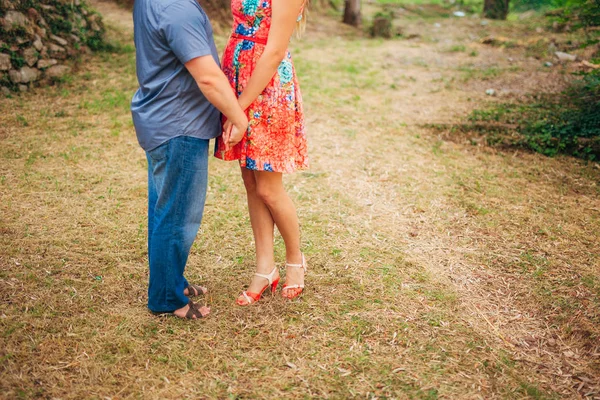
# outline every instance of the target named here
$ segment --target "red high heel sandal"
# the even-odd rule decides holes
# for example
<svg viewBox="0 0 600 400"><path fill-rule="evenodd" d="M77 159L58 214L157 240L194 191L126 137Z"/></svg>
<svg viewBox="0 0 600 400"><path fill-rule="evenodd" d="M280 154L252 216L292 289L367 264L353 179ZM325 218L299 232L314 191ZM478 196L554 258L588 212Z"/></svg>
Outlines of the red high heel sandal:
<svg viewBox="0 0 600 400"><path fill-rule="evenodd" d="M275 266L270 274L266 275L258 273L255 273L256 276L266 279L269 282L261 289L260 293L256 293L244 291L236 301L237 304L241 306L247 306L259 301L262 295L269 286L271 287L271 293L274 294L278 285L280 277L278 275L276 279L272 279L274 278L278 271Z"/></svg>
<svg viewBox="0 0 600 400"><path fill-rule="evenodd" d="M293 299L299 296L303 293L304 284L300 284L290 285L284 284L282 291L282 297L289 299ZM304 254L302 254L302 264L296 264L286 263L286 267L299 268L303 268L305 276L307 272L307 266ZM290 296L286 295L287 291L293 289L302 289L294 295ZM287 281L287 276L286 279Z"/></svg>

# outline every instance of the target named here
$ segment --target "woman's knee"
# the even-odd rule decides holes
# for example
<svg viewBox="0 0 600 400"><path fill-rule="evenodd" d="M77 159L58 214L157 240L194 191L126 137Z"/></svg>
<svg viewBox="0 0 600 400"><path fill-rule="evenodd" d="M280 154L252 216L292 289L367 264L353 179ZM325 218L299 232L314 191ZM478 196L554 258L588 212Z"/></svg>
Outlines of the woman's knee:
<svg viewBox="0 0 600 400"><path fill-rule="evenodd" d="M273 185L262 184L259 182L256 188L258 197L269 207L274 206L281 196L281 190Z"/></svg>

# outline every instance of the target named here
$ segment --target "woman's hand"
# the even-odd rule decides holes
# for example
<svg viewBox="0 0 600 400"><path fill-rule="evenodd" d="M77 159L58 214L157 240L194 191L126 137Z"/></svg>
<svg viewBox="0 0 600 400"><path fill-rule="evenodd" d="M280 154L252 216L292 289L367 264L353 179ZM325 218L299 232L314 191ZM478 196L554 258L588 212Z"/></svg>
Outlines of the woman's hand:
<svg viewBox="0 0 600 400"><path fill-rule="evenodd" d="M248 124L247 118L244 118L244 120L239 121L236 123L231 122L229 119L224 123L223 128L223 141L225 145L225 150L227 151L240 142L244 136L247 130Z"/></svg>

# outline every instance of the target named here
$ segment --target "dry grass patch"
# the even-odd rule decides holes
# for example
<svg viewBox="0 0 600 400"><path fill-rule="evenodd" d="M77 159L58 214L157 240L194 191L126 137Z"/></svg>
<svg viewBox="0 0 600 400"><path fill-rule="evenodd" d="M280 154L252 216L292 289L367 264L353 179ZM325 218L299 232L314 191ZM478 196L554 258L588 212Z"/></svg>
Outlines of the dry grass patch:
<svg viewBox="0 0 600 400"><path fill-rule="evenodd" d="M435 74L447 74L446 65L457 67L455 53L434 52L438 44L372 41L355 37L323 38L338 26L324 19L315 34L294 46L309 117L313 169L288 177L286 183L298 206L310 270L307 293L299 301L287 302L276 296L248 309L232 304L253 273L252 239L238 167L212 160L205 218L189 262L188 279L210 287L205 302L214 309L211 317L198 323L151 316L146 309L146 165L131 125L127 101L136 88L130 30L112 8L105 14L113 35L122 45L116 54L97 54L69 82L0 102L0 292L2 299L0 326L0 390L8 398L150 397L265 398L555 398L599 395L593 379L597 376L598 269L598 169L569 159L547 159L536 155L499 153L468 145L445 142L416 124L456 119L471 109L476 93L440 85ZM284 249L278 237L276 258L283 263ZM407 63L392 63L402 53Z"/></svg>

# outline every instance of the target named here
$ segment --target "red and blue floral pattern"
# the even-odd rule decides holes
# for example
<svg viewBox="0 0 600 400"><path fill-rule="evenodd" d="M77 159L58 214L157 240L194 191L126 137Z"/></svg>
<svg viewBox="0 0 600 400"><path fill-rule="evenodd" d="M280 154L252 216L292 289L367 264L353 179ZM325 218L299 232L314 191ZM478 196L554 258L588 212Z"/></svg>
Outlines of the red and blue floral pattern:
<svg viewBox="0 0 600 400"><path fill-rule="evenodd" d="M269 84L247 110L249 121L249 128L243 140L227 152L221 137L216 140L215 157L225 160L239 160L241 166L253 170L288 173L308 168L307 146L301 93L289 50ZM231 0L234 20L233 34L229 41L223 56L222 67L238 97L246 86L257 62L264 50L271 23L271 0Z"/></svg>

